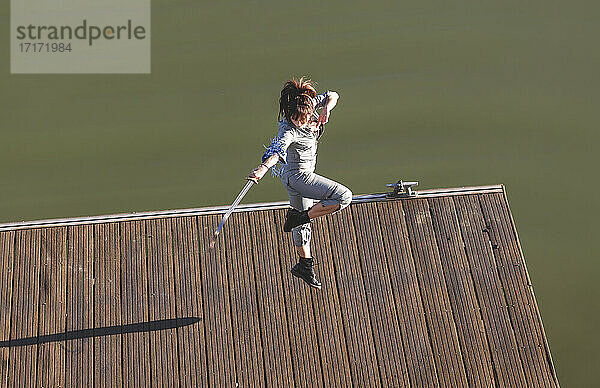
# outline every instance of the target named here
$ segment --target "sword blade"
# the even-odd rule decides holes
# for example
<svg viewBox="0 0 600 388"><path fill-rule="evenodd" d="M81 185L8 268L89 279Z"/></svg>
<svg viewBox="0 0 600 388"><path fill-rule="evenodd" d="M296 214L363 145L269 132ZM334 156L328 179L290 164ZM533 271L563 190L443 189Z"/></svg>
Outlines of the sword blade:
<svg viewBox="0 0 600 388"><path fill-rule="evenodd" d="M254 181L249 180L236 198L225 214L216 231L215 230L214 238L218 237L226 221L241 201L246 194L255 183Z"/></svg>

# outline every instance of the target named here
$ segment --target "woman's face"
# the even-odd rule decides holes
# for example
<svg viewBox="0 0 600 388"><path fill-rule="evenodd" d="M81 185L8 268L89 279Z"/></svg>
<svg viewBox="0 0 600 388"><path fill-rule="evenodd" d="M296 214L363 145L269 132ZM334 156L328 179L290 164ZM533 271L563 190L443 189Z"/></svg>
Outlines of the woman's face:
<svg viewBox="0 0 600 388"><path fill-rule="evenodd" d="M310 115L308 114L301 115L303 114L301 114L298 118L296 122L296 124L300 127L308 123L309 121Z"/></svg>

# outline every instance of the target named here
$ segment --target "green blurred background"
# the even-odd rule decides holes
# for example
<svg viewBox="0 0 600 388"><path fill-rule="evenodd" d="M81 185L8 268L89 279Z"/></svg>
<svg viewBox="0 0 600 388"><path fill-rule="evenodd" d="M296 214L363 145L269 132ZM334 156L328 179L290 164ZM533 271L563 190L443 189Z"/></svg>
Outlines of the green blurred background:
<svg viewBox="0 0 600 388"><path fill-rule="evenodd" d="M356 193L382 192L385 184L401 178L419 180L422 188L505 183L561 384L566 387L582 387L596 384L600 353L597 273L600 267L591 238L598 235L598 202L593 200L598 186L596 170L599 161L591 146L600 139L596 133L600 66L598 3L574 1L489 2L307 1L242 1L204 4L193 0L152 2L152 75L10 75L8 0L0 6L2 30L0 76L0 222L229 204L244 184L244 177L259 161L263 146L274 135L278 94L283 82L292 75L307 75L318 81L320 90L336 90L342 96L320 145L318 171L344 183ZM279 181L268 177L248 194L245 203L287 199Z"/></svg>

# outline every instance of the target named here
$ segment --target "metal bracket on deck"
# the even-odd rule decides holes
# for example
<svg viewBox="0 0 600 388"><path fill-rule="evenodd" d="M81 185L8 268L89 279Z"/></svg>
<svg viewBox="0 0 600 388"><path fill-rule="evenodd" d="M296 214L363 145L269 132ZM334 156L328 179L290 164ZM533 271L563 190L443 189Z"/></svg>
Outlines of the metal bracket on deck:
<svg viewBox="0 0 600 388"><path fill-rule="evenodd" d="M386 187L390 187L393 188L393 192L387 193L387 197L390 198L409 197L413 197L417 195L412 189L413 186L418 186L418 181L406 182L399 180L398 182L390 184L386 184Z"/></svg>

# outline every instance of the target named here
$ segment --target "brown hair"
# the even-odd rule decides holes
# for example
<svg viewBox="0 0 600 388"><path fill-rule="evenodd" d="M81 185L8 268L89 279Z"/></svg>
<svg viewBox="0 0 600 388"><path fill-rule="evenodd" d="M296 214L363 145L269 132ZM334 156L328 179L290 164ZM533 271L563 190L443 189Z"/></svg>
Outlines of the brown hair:
<svg viewBox="0 0 600 388"><path fill-rule="evenodd" d="M279 121L282 115L286 118L288 122L292 122L292 120L298 120L301 115L312 114L313 108L312 98L316 97L316 91L312 84L312 80L302 77L299 79L292 78L284 84L279 101L280 108L278 118Z"/></svg>

